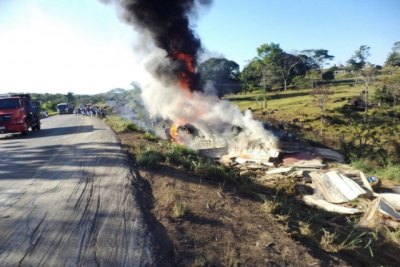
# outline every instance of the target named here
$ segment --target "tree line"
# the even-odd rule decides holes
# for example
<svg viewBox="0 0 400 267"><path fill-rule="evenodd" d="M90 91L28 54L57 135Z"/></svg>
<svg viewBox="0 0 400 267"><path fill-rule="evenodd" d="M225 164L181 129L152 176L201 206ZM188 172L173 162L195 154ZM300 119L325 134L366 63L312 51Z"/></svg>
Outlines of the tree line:
<svg viewBox="0 0 400 267"><path fill-rule="evenodd" d="M335 72L340 70L356 77L360 76L361 72L368 68L370 72L372 68L379 71L383 66L374 65L368 62L368 58L370 55L370 47L362 45L354 53L351 58L347 61L345 66L334 66L327 68L328 63L334 59L334 56L329 54L329 51L324 49L309 49L294 53L290 53L283 50L280 45L272 42L260 45L257 49L257 55L240 71L239 65L234 61L221 57L209 59L200 64L198 69L204 86L211 82L219 96L229 93L235 93L241 91L252 91L261 89L266 91L275 90L286 90L290 87L295 88L313 87L319 84L333 80L335 77ZM400 67L400 42L396 42L386 60L384 68Z"/></svg>
<svg viewBox="0 0 400 267"><path fill-rule="evenodd" d="M261 90L265 92L275 90L286 90L290 88L319 88L321 84L332 82L335 78L335 72L343 71L350 75L355 83L361 79L366 86L371 79L382 67L368 63L371 48L363 44L354 53L344 66L334 66L326 68L329 62L333 60L334 56L329 54L329 50L321 49L309 49L294 53L290 53L282 49L279 44L273 42L260 45L256 51L256 55L241 71L237 63L223 57L215 57L207 59L198 66L198 71L200 75L203 88L207 89L212 88L219 97L231 93ZM399 92L399 77L394 70L400 68L400 42L395 42L385 62L384 69L386 73L393 74L384 79L384 86L376 92L379 101L395 104L400 97ZM34 98L41 100L43 110L56 110L56 104L65 102L75 105L94 103L104 103L108 97L108 93L92 95L77 95L69 92L65 94L32 94Z"/></svg>
<svg viewBox="0 0 400 267"><path fill-rule="evenodd" d="M33 98L39 100L41 104L41 110L56 111L57 104L62 103L68 103L74 106L84 105L92 103L105 103L105 94L87 95L76 95L71 92L66 93L68 94L63 94L59 93L55 94L44 93L46 94L33 93L31 94Z"/></svg>

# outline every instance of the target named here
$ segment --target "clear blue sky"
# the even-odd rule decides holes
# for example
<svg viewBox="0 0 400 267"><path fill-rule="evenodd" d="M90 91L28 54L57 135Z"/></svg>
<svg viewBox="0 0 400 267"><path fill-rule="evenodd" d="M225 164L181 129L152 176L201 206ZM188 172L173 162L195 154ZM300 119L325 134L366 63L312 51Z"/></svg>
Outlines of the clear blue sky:
<svg viewBox="0 0 400 267"><path fill-rule="evenodd" d="M140 81L144 74L143 66L139 63L141 58L133 48L136 42L137 36L131 27L120 21L113 6L101 4L98 0L0 0L0 93L11 92L49 92L100 93L116 87L128 88L131 81ZM344 64L361 45L367 45L371 47L370 63L383 64L394 42L400 41L400 0L228 0L214 0L212 6L202 11L193 23L196 31L210 55L223 55L243 66L256 55L256 48L263 43L279 43L284 50L289 52L315 48L327 49L335 58L333 63Z"/></svg>
<svg viewBox="0 0 400 267"><path fill-rule="evenodd" d="M400 0L246 0L217 0L205 15L200 18L197 28L203 42L210 50L219 52L243 66L248 60L256 56L256 49L260 44L273 42L278 44L286 51L291 51L318 48L327 49L335 58L332 63L345 63L361 45L367 45L371 47L371 56L369 60L375 64L383 64L395 41L400 41Z"/></svg>

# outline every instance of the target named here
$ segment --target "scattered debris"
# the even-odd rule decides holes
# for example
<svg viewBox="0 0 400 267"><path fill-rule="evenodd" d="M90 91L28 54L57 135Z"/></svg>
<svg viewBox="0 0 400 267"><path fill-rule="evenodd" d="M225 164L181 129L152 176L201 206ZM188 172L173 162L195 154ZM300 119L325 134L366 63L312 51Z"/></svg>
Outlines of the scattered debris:
<svg viewBox="0 0 400 267"><path fill-rule="evenodd" d="M371 185L367 179L365 175L362 171L359 171L359 175L361 182L362 183L358 183L371 194L373 193L373 187L372 189ZM354 178L353 179L354 181Z"/></svg>
<svg viewBox="0 0 400 267"><path fill-rule="evenodd" d="M396 193L400 194L400 185L396 186L395 185L392 189L393 192Z"/></svg>
<svg viewBox="0 0 400 267"><path fill-rule="evenodd" d="M234 159L236 158L229 156L231 155L223 155L219 160L218 158L218 162L226 166L232 166L234 163Z"/></svg>
<svg viewBox="0 0 400 267"><path fill-rule="evenodd" d="M283 165L287 165L286 166L295 164L296 163L299 161L303 161L312 160L314 159L314 157L312 153L307 151L301 151L303 152L290 153L283 157Z"/></svg>
<svg viewBox="0 0 400 267"><path fill-rule="evenodd" d="M379 208L379 212L394 219L398 221L400 221L400 213L396 211L396 209L387 201L384 198L380 197L382 198L377 198L379 199L379 203L378 208Z"/></svg>
<svg viewBox="0 0 400 267"><path fill-rule="evenodd" d="M325 148L315 148L311 151L314 153L319 157L323 159L329 160L337 162L344 162L344 156L337 152L331 149Z"/></svg>
<svg viewBox="0 0 400 267"><path fill-rule="evenodd" d="M228 153L228 148L226 147L219 147L221 148L217 148L199 149L198 151L201 155L212 158L217 159L221 159L227 155Z"/></svg>
<svg viewBox="0 0 400 267"><path fill-rule="evenodd" d="M381 224L389 226L389 227L398 228L400 227L400 213L395 210L386 200L381 197L379 197L372 201L359 222L357 227L370 228L375 228Z"/></svg>
<svg viewBox="0 0 400 267"><path fill-rule="evenodd" d="M305 151L307 152L301 152L290 154L286 156L283 157L283 165L286 166L290 166L300 168L321 168L325 166L325 164L323 164L321 159L316 157L310 152Z"/></svg>
<svg viewBox="0 0 400 267"><path fill-rule="evenodd" d="M378 195L381 197L391 205L395 210L400 211L400 194L394 193L382 193Z"/></svg>
<svg viewBox="0 0 400 267"><path fill-rule="evenodd" d="M279 168L275 168L270 170L266 172L267 175L274 174L284 174L288 173L293 170L293 167L283 167Z"/></svg>
<svg viewBox="0 0 400 267"><path fill-rule="evenodd" d="M344 156L332 149L307 146L296 142L293 147L289 144L281 151L266 149L261 144L252 144L246 149L231 147L229 150L225 147L198 150L202 155L217 159L222 165L239 168L241 176L251 174L256 176L259 181L267 185L279 185L284 179L297 178L296 191L301 196L305 204L330 212L344 215L348 215L364 213L359 225L363 227L374 227L380 224L396 227L400 227L400 194L394 193L374 193L381 187L381 181L375 176L367 176L361 171L353 169L350 165L343 164ZM239 135L241 131L239 127L233 127L232 132ZM352 202L361 196L365 197L363 201ZM400 186L392 192L400 192Z"/></svg>

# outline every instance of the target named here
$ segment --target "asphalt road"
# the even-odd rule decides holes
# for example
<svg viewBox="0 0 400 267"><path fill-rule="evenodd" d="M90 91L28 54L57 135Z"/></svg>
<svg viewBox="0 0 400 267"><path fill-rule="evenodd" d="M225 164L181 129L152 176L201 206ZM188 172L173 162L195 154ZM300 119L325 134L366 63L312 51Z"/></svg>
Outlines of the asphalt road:
<svg viewBox="0 0 400 267"><path fill-rule="evenodd" d="M128 167L128 161L112 131L100 119L71 115L61 115L42 120L42 130L30 133L25 137L14 135L0 135L0 266L155 266L151 237L146 227L136 199L133 192L136 177Z"/></svg>

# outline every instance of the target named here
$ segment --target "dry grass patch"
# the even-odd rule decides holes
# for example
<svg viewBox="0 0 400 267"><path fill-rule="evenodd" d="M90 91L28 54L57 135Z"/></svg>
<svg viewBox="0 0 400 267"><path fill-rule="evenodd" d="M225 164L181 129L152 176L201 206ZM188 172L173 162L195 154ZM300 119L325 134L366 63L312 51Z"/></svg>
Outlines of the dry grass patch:
<svg viewBox="0 0 400 267"><path fill-rule="evenodd" d="M301 235L309 237L313 235L313 229L312 231L311 226L309 222L305 222L301 221L299 223L299 230Z"/></svg>

